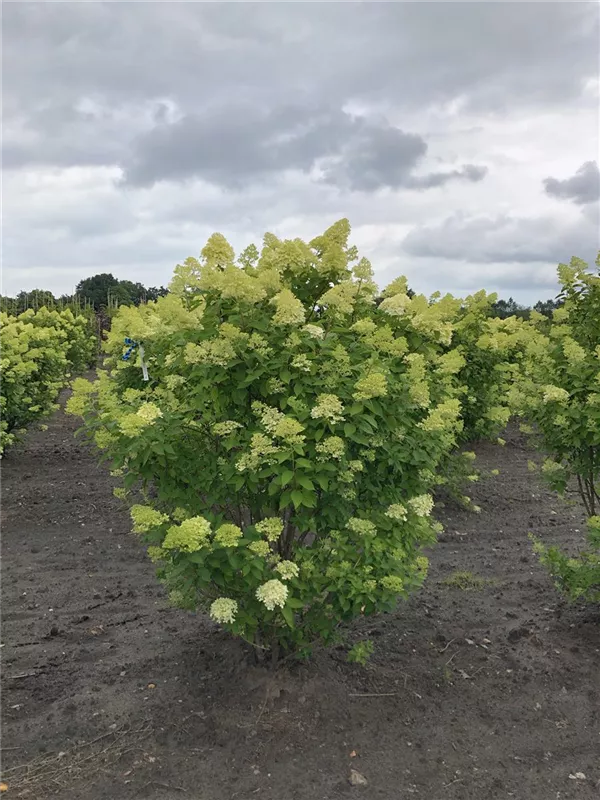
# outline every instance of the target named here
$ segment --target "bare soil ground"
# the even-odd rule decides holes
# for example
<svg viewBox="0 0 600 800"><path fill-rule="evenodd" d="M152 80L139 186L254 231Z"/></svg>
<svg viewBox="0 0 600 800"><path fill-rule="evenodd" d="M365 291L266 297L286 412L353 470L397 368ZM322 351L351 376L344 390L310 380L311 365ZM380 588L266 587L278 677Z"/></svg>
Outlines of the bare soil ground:
<svg viewBox="0 0 600 800"><path fill-rule="evenodd" d="M358 622L349 633L350 641L369 636L377 648L367 668L346 663L342 649L319 653L310 663L270 675L250 665L246 646L230 639L204 618L169 608L149 561L130 531L127 510L112 495L113 479L73 434L77 423L59 411L45 432L33 432L3 460L3 717L2 762L8 797L102 800L176 800L335 800L339 798L450 800L558 800L600 798L600 609L565 605L531 552L528 531L575 548L582 543L581 508L561 501L542 489L526 465L532 455L516 431L508 430L506 447L476 445L480 466L501 469L501 476L475 485L471 494L483 509L478 516L448 504L436 512L446 529L432 555L432 569L425 590L391 614ZM467 570L486 581L477 591L450 588L444 581L457 570ZM362 774L368 783L354 787L349 782L351 768Z"/></svg>

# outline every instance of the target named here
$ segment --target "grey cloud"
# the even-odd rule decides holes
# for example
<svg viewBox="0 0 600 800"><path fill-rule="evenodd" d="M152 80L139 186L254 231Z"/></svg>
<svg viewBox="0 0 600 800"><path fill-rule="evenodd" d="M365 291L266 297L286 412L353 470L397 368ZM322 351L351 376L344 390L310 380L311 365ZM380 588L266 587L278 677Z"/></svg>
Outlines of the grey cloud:
<svg viewBox="0 0 600 800"><path fill-rule="evenodd" d="M181 180L198 177L216 184L240 188L253 178L287 169L309 170L317 158L337 149L345 137L350 134L355 124L349 116L341 112L330 113L289 106L266 112L250 104L230 105L202 115L189 115L174 123L160 125L137 139L133 145L131 163L124 163L126 183L140 186L149 185L162 180Z"/></svg>
<svg viewBox="0 0 600 800"><path fill-rule="evenodd" d="M422 105L423 99L438 100L465 94L480 105L561 102L576 95L584 78L597 75L598 8L594 3L424 3L291 4L271 3L204 4L156 3L140 8L128 3L59 4L11 3L4 10L5 59L12 64L6 76L9 90L18 83L22 91L20 102L30 105L33 98L44 98L46 81L59 88L61 95L76 96L91 89L108 97L172 94L188 106L194 101L200 106L226 86L241 94L265 99L265 87L278 104L291 93L329 103L351 98L371 100L392 99L399 105ZM33 43L26 58L21 58L23 40Z"/></svg>
<svg viewBox="0 0 600 800"><path fill-rule="evenodd" d="M135 186L147 186L163 180L182 181L199 177L214 184L240 190L249 183L285 170L295 170L306 173L322 163L324 183L353 191L372 192L384 187L426 189L440 186L454 179L477 181L484 179L486 168L469 165L447 172L440 172L419 177L410 175L427 152L427 144L419 135L402 131L381 119L377 120L321 109L285 106L268 113L249 105L225 107L202 116L187 116L172 124L163 124L140 136L133 144L131 162L125 165L125 183Z"/></svg>
<svg viewBox="0 0 600 800"><path fill-rule="evenodd" d="M347 146L342 155L326 168L324 178L325 182L354 190L371 192L385 186L395 188L405 184L411 171L427 151L427 145L421 137L388 126L384 127L364 126Z"/></svg>
<svg viewBox="0 0 600 800"><path fill-rule="evenodd" d="M485 178L488 172L487 167L468 164L459 169L446 172L437 172L422 176L413 176L406 184L409 188L424 189L440 187L455 179L462 180L469 182L480 182Z"/></svg>
<svg viewBox="0 0 600 800"><path fill-rule="evenodd" d="M581 214L576 221L567 225L558 225L554 218L544 216L524 218L508 215L493 217L483 217L467 218L457 213L436 226L417 226L403 240L403 250L412 256L437 258L475 263L556 263L569 260L573 255L593 261L600 246L598 210L594 219Z"/></svg>
<svg viewBox="0 0 600 800"><path fill-rule="evenodd" d="M579 97L585 79L597 77L598 6L591 3L362 3L354 4L238 3L234 4L132 3L32 3L7 3L3 16L5 133L9 167L28 163L112 163L135 134L139 103L171 98L190 119L212 113L225 99L235 107L242 102L271 111L288 106L290 96L298 108L342 109L347 102L382 103L409 110L462 97L468 107L503 110L520 106L563 106ZM108 136L101 125L73 118L73 110L82 97L96 98L108 106L129 106L130 119ZM16 119L34 141L35 147L25 147L22 135L11 141ZM49 94L58 120L48 123Z"/></svg>
<svg viewBox="0 0 600 800"><path fill-rule="evenodd" d="M587 161L579 168L574 175L569 178L561 180L554 177L548 177L543 181L546 193L557 198L571 200L575 203L581 205L592 203L600 198L600 170L596 161Z"/></svg>

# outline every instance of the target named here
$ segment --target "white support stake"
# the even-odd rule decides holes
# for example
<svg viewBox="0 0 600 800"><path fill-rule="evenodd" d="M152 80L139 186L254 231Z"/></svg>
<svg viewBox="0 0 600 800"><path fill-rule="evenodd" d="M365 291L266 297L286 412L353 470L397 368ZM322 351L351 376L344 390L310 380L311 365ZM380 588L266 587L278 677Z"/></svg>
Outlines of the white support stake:
<svg viewBox="0 0 600 800"><path fill-rule="evenodd" d="M139 346L139 351L140 359L143 375L143 380L148 382L149 378L148 371L146 363L144 359L144 348L141 343Z"/></svg>

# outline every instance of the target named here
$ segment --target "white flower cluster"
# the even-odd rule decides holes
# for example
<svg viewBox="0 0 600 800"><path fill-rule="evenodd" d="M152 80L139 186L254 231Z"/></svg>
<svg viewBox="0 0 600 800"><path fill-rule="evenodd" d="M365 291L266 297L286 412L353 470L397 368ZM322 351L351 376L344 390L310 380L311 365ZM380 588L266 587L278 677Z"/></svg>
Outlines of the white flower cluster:
<svg viewBox="0 0 600 800"><path fill-rule="evenodd" d="M408 500L408 504L417 516L425 517L430 515L434 505L433 499L429 494L419 495Z"/></svg>
<svg viewBox="0 0 600 800"><path fill-rule="evenodd" d="M299 569L298 565L291 561L287 560L283 560L276 565L275 569L281 576L282 580L289 580L299 575Z"/></svg>
<svg viewBox="0 0 600 800"><path fill-rule="evenodd" d="M313 338L322 339L325 333L323 328L319 326L311 324L307 324L301 329Z"/></svg>
<svg viewBox="0 0 600 800"><path fill-rule="evenodd" d="M211 604L210 611L210 615L213 620L222 624L230 624L234 622L238 608L238 604L235 600L223 597L217 599Z"/></svg>
<svg viewBox="0 0 600 800"><path fill-rule="evenodd" d="M267 609L271 611L278 607L284 607L288 594L288 588L279 580L273 579L268 581L256 590L256 596L258 600L264 604Z"/></svg>
<svg viewBox="0 0 600 800"><path fill-rule="evenodd" d="M384 514L389 518L400 521L405 521L407 517L407 510L403 505L399 503L395 503L390 505Z"/></svg>
<svg viewBox="0 0 600 800"><path fill-rule="evenodd" d="M318 396L316 405L311 410L311 418L316 419L323 418L327 419L332 423L343 421L343 405L341 401L336 395L330 394L322 394Z"/></svg>
<svg viewBox="0 0 600 800"><path fill-rule="evenodd" d="M404 315L411 304L411 301L407 294L399 293L387 298L383 300L379 307L379 310L391 316L400 316Z"/></svg>

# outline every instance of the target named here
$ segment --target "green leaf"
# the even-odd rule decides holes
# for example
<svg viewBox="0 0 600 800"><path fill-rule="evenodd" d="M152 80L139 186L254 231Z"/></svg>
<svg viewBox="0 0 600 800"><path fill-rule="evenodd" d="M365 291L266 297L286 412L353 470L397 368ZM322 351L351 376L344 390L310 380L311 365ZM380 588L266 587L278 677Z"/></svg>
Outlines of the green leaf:
<svg viewBox="0 0 600 800"><path fill-rule="evenodd" d="M296 480L297 484L310 491L314 491L314 485L308 477L304 475L297 475Z"/></svg>
<svg viewBox="0 0 600 800"><path fill-rule="evenodd" d="M289 505L291 501L291 493L289 490L285 490L281 496L279 506L279 510L283 509Z"/></svg>
<svg viewBox="0 0 600 800"><path fill-rule="evenodd" d="M294 629L295 625L294 620L294 615L292 610L289 606L289 604L282 607L281 612L284 619L290 629Z"/></svg>
<svg viewBox="0 0 600 800"><path fill-rule="evenodd" d="M294 471L287 469L282 472L281 477L281 486L284 486L290 483L294 475Z"/></svg>
<svg viewBox="0 0 600 800"><path fill-rule="evenodd" d="M327 491L328 490L329 482L326 476L322 475L317 475L316 474L315 479L323 491Z"/></svg>
<svg viewBox="0 0 600 800"><path fill-rule="evenodd" d="M316 508L316 499L313 492L302 491L302 501L303 505L309 508Z"/></svg>
<svg viewBox="0 0 600 800"><path fill-rule="evenodd" d="M295 508L297 509L301 507L303 503L304 497L302 491L296 489L291 492L291 498Z"/></svg>
<svg viewBox="0 0 600 800"><path fill-rule="evenodd" d="M344 433L347 437L351 437L356 431L356 427L354 424L350 423L345 423L344 426Z"/></svg>

